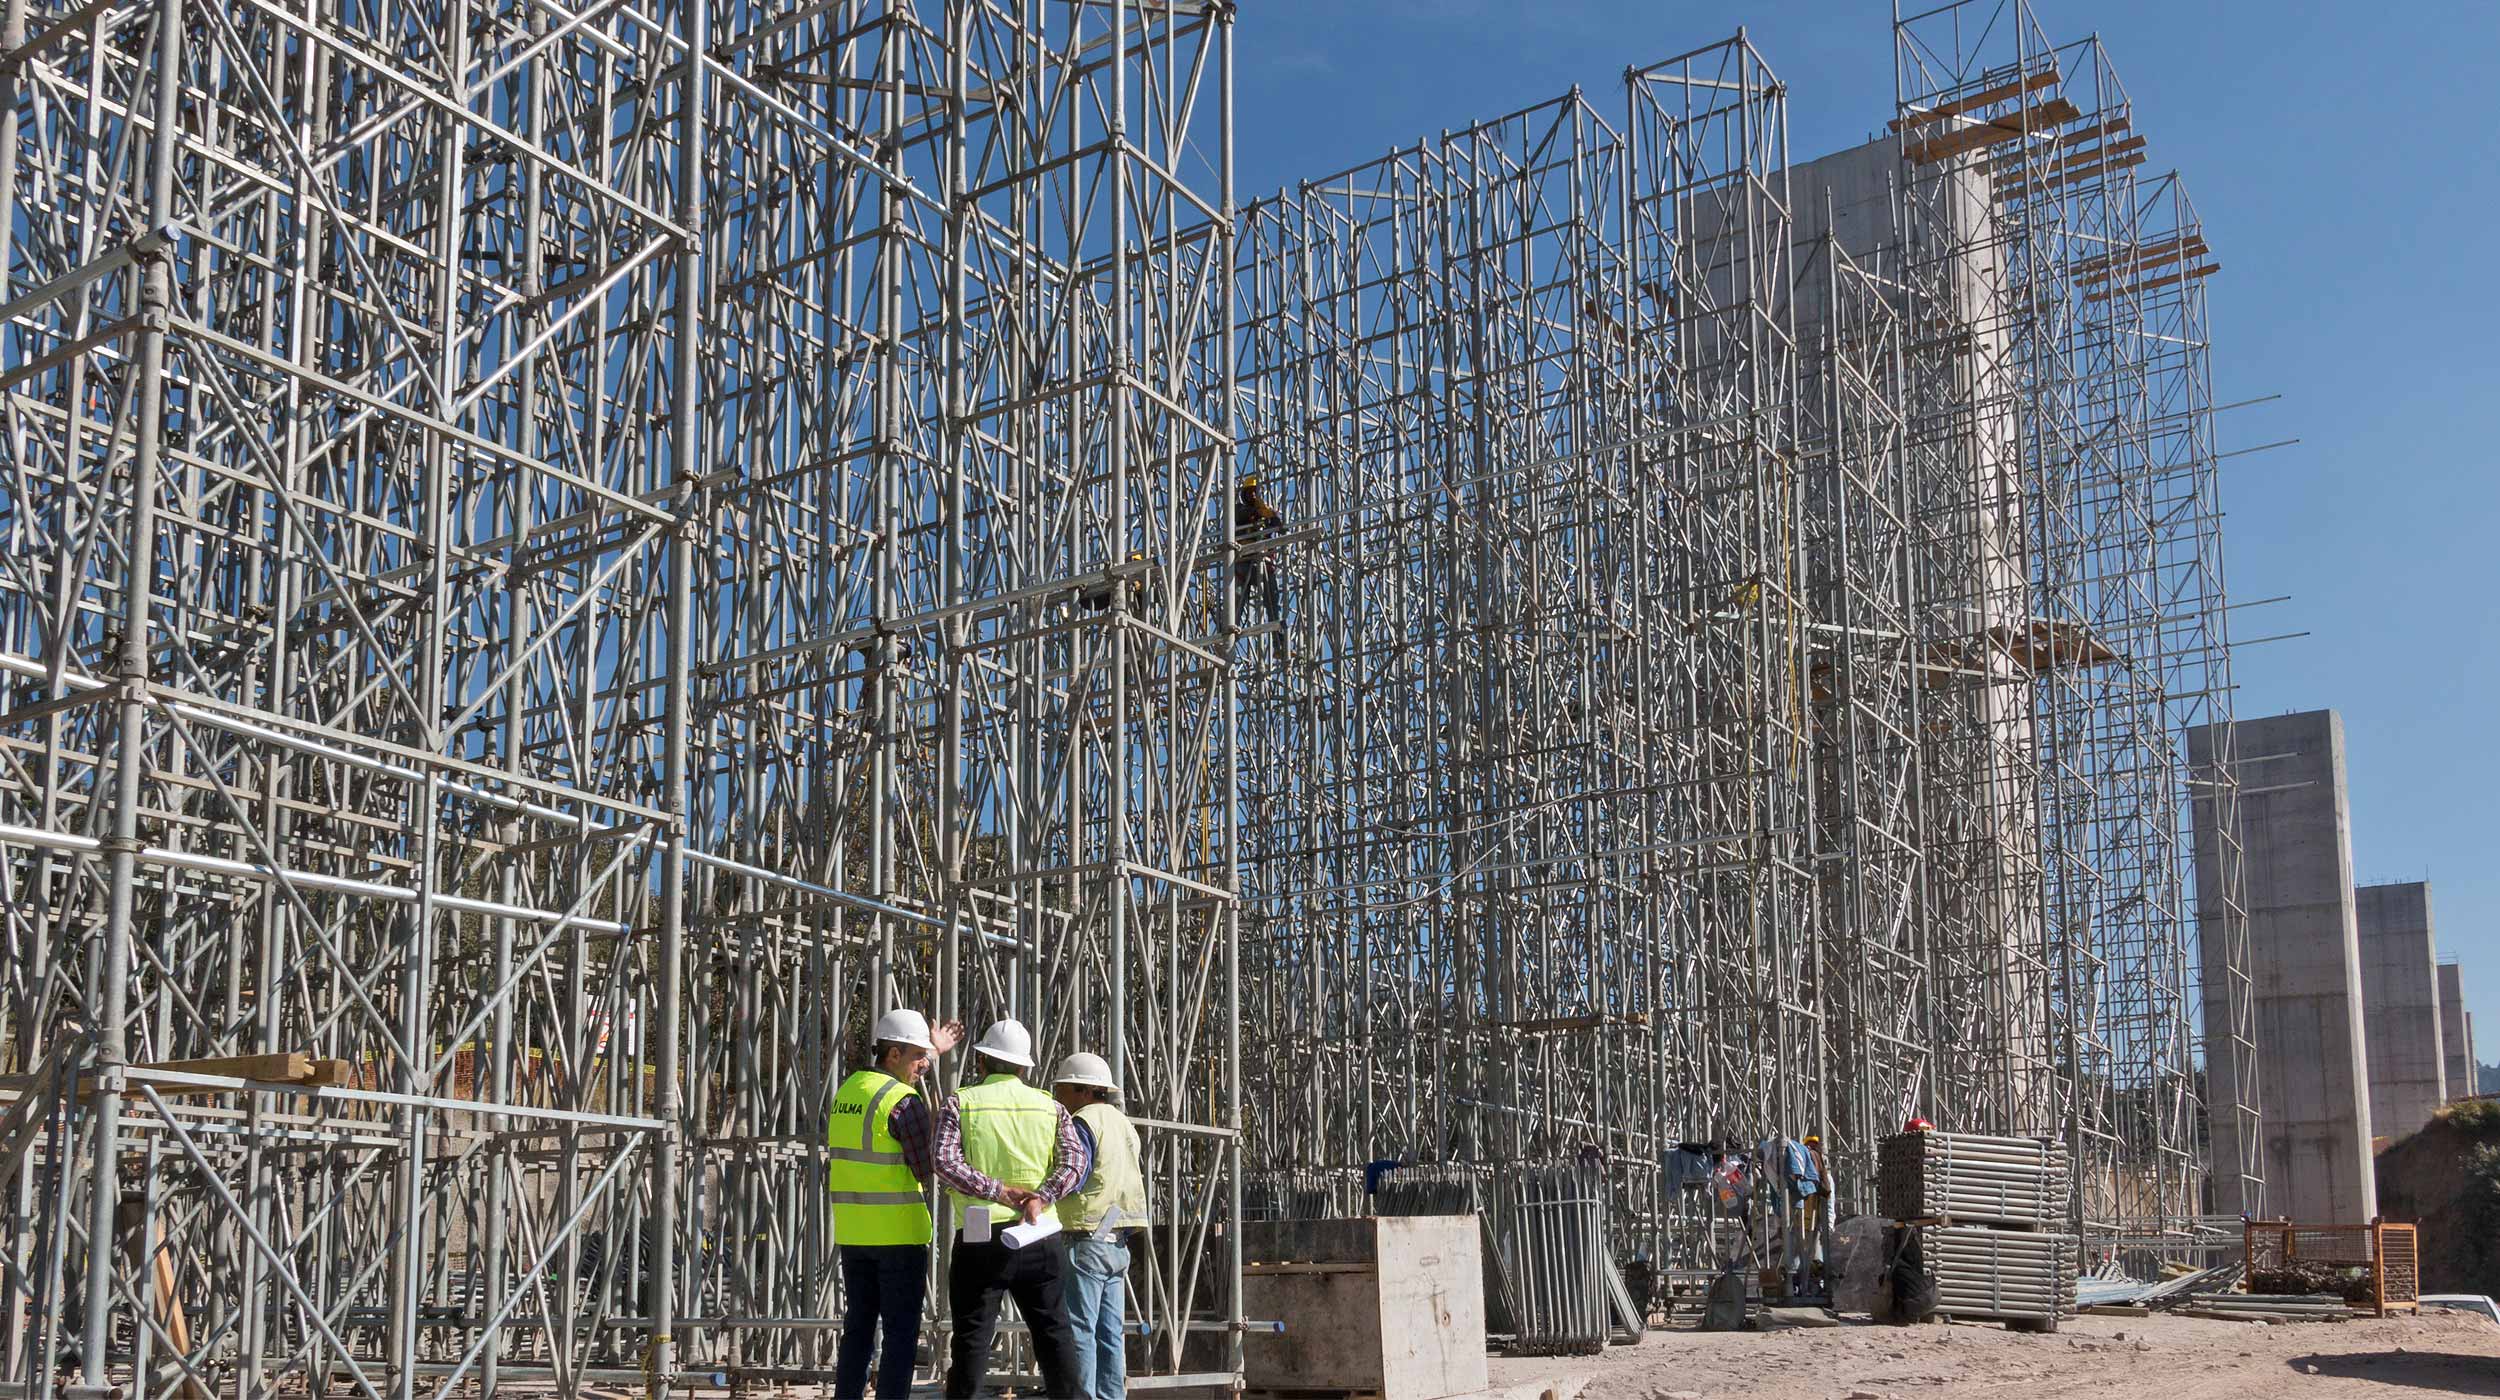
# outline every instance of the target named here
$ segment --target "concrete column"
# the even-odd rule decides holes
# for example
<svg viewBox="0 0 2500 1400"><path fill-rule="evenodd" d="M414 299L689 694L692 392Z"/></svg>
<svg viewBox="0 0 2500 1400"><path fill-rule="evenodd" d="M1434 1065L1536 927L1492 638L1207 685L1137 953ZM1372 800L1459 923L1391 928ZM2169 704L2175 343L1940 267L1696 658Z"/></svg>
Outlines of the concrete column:
<svg viewBox="0 0 2500 1400"><path fill-rule="evenodd" d="M2448 1097L2443 1060L2442 1009L2439 999L2429 885L2417 882L2359 887L2354 893L2360 946L2371 1125L2379 1145L2416 1133Z"/></svg>
<svg viewBox="0 0 2500 1400"><path fill-rule="evenodd" d="M2268 1213L2307 1223L2359 1223L2376 1215L2357 920L2351 875L2350 826L2341 723L2333 711L2238 721L2230 745L2211 727L2189 730L2189 760L2200 777L2211 773L2218 753L2228 756L2238 784L2237 825L2244 862L2262 1146ZM2205 966L2221 966L2221 845L2212 801L2199 801L2195 813L2201 939ZM2207 1027L2229 1024L2220 978L2207 978L2205 1012ZM2215 1160L2236 1149L2217 1122ZM2208 1080L2226 1083L2231 1066L2208 1063ZM2208 1057L2226 1053L2219 1037L2208 1034ZM2216 1210L2238 1211L2240 1201L2217 1198Z"/></svg>
<svg viewBox="0 0 2500 1400"><path fill-rule="evenodd" d="M2463 1007L2461 965L2452 962L2438 965L2436 971L2441 1020L2444 1079L2447 1098L2452 1100L2472 1096L2479 1091L2476 1081L2477 1065L2473 1043L2471 1014Z"/></svg>

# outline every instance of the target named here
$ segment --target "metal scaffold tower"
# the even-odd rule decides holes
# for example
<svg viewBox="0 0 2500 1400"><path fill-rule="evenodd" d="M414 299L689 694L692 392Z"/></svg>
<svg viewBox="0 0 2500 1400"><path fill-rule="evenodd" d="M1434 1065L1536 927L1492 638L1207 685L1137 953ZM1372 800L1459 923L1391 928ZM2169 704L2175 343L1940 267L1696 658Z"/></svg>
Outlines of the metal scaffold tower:
<svg viewBox="0 0 2500 1400"><path fill-rule="evenodd" d="M2195 993L2200 973L2231 988L2232 1024L2204 1034L2246 1042L2246 931L2235 855L2199 890L2187 836L2190 801L2233 802L2228 781L2189 783L2187 730L2230 723L2231 703L2202 278L2217 270L2178 175L2139 176L2147 140L2098 40L2053 46L2020 0L1974 0L1896 19L1899 121L1911 263L1937 319L1939 373L1970 376L1982 429L1980 454L2018 518L2019 604L1992 617L1987 668L2022 707L2025 800L2036 815L2039 924L2000 925L2021 1011L2003 1021L2016 1095L1946 1105L1986 1128L2063 1135L2075 1159L2075 1222L2095 1238L2156 1250L2186 1242L2204 1205L2206 1114L2253 1115L2247 1055L2231 1055L2232 1083L2205 1080ZM1949 400L1937 421L1955 422L1966 410ZM1981 923L1974 941L1993 945L2000 934Z"/></svg>
<svg viewBox="0 0 2500 1400"><path fill-rule="evenodd" d="M1809 675L1814 713L1816 923L1808 994L1825 1010L1823 1134L1826 1159L1864 1173L1875 1162L1875 1145L1930 1099L1934 1012L1930 851L1923 837L1926 707L1937 702L1920 683L1938 670L1921 609L1923 564L1948 556L1920 516L1909 408L1910 324L1895 259L1879 248L1854 256L1831 228L1830 211L1799 195L1798 319L1805 372L1801 436L1806 485ZM1840 1187L1851 1207L1873 1207L1866 1174Z"/></svg>
<svg viewBox="0 0 2500 1400"><path fill-rule="evenodd" d="M1243 433L1258 490L1280 507L1247 556L1261 615L1245 627L1247 993L1256 1100L1280 1113L1250 1126L1262 1209L1352 1209L1358 1169L1386 1159L1491 1167L1594 1157L1608 1165L1629 1238L1708 1264L1730 1244L1659 1168L1673 1146L1822 1133L1847 1207L1869 1207L1875 1141L1915 1114L1968 1130L2061 1137L2077 1161L2074 1222L2102 1241L2164 1250L2191 1239L2203 1202L2205 1085L2196 1036L2198 906L2229 927L2233 879L2200 900L2190 884L2184 732L2230 711L2201 277L2213 268L2175 175L2139 182L2130 108L2097 43L2049 47L2026 9L1974 4L1902 19L1896 135L1792 170L1784 144L1783 90L1743 40L1630 74L1620 121L1581 94L1453 132L1250 206L1241 241ZM2227 940L2204 975L2246 980Z"/></svg>
<svg viewBox="0 0 2500 1400"><path fill-rule="evenodd" d="M6 941L0 1177L9 1196L0 1370L38 1396L72 1382L213 1394L295 1385L403 1395L517 1380L662 1386L685 1375L827 1380L836 1271L822 1186L825 1106L886 1006L1031 1020L1046 1052L1101 1050L1127 1085L1161 1211L1134 1285L1155 1376L1236 1370L1239 1097L1230 502L1234 464L1230 6L632 3L598 6L9 1L0 35L5 484L0 486L0 842Z"/></svg>
<svg viewBox="0 0 2500 1400"><path fill-rule="evenodd" d="M1659 1180L1664 1151L1680 1138L1743 1137L1820 1117L1824 1028L1812 1007L1807 592L1782 88L1742 39L1631 73L1614 116L1580 93L1413 146L1250 206L1243 232L1245 468L1280 506L1270 618L1245 629L1246 1014L1256 1095L1275 1115L1254 1127L1253 1162L1267 1172L1351 1174L1375 1158L1486 1164L1602 1155L1641 1232L1658 1232L1677 1209Z"/></svg>

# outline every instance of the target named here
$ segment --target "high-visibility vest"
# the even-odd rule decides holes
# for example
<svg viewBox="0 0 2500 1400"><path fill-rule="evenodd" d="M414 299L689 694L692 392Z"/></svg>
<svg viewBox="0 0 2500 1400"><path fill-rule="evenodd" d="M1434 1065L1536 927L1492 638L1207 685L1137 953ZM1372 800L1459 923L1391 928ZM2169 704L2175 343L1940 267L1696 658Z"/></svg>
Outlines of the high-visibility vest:
<svg viewBox="0 0 2500 1400"><path fill-rule="evenodd" d="M918 1095L913 1086L874 1068L853 1072L839 1087L826 1132L829 1160L827 1184L834 1210L835 1243L843 1245L926 1245L932 1240L932 1221L924 1187L910 1169L890 1126L891 1112L904 1098Z"/></svg>
<svg viewBox="0 0 2500 1400"><path fill-rule="evenodd" d="M1139 1134L1132 1122L1111 1103L1092 1103L1076 1111L1077 1118L1090 1130L1095 1148L1091 1176L1083 1190L1059 1203L1058 1216L1063 1228L1089 1231L1100 1227L1114 1207L1118 1212L1118 1230L1150 1224Z"/></svg>
<svg viewBox="0 0 2500 1400"><path fill-rule="evenodd" d="M1049 1094L1007 1074L996 1074L961 1091L957 1101L963 1158L968 1166L1009 1186L1037 1189L1051 1172L1058 1144L1058 1116L1063 1110ZM1006 1207L953 1192L956 1223L961 1228L966 1207L986 1206L1000 1225L1013 1223Z"/></svg>

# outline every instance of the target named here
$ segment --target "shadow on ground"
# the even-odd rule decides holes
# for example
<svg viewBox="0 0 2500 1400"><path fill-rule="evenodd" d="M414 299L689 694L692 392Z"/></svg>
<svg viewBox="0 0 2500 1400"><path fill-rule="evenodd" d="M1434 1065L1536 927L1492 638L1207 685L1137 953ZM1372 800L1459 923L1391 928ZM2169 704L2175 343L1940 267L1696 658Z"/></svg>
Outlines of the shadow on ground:
<svg viewBox="0 0 2500 1400"><path fill-rule="evenodd" d="M2500 1396L2500 1357L2432 1351L2392 1350L2304 1355L2290 1358L2286 1365L2294 1372L2377 1382L2392 1387L2404 1387L2466 1396Z"/></svg>

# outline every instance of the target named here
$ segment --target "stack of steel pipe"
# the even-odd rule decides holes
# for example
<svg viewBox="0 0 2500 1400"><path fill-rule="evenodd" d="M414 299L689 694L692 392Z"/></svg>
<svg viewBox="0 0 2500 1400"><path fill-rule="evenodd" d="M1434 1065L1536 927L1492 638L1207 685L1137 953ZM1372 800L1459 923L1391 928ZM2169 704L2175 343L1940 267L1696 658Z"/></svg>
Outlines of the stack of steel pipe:
<svg viewBox="0 0 2500 1400"><path fill-rule="evenodd" d="M1596 1170L1578 1164L1521 1170L1504 1176L1496 1196L1502 1203L1516 1274L1518 1313L1514 1351L1532 1354L1588 1354L1603 1351L1614 1328L1607 1278L1611 1266L1607 1242L1603 1182Z"/></svg>
<svg viewBox="0 0 2500 1400"><path fill-rule="evenodd" d="M1883 1213L1899 1221L1934 1220L2041 1227L2063 1222L2067 1210L2068 1168L2064 1147L2037 1139L1926 1131L1892 1135L1879 1143L1878 1186Z"/></svg>
<svg viewBox="0 0 2500 1400"><path fill-rule="evenodd" d="M1922 1231L1923 1264L1935 1282L1936 1313L1953 1317L2049 1321L2075 1310L2080 1242L2075 1235L2029 1230L2004 1230L1973 1226L1941 1226Z"/></svg>
<svg viewBox="0 0 2500 1400"><path fill-rule="evenodd" d="M2181 1315L2229 1320L2286 1322L2297 1321L2343 1321L2366 1315L2370 1311L2333 1294L2267 1295L2198 1292L2186 1295L2186 1305L2178 1309Z"/></svg>
<svg viewBox="0 0 2500 1400"><path fill-rule="evenodd" d="M1264 1221L1346 1218L1360 1213L1360 1179L1340 1171L1310 1170L1283 1170L1245 1174L1243 1185L1243 1211L1245 1220Z"/></svg>

